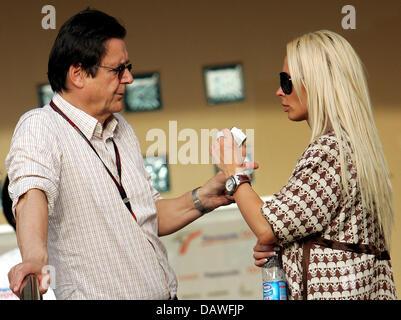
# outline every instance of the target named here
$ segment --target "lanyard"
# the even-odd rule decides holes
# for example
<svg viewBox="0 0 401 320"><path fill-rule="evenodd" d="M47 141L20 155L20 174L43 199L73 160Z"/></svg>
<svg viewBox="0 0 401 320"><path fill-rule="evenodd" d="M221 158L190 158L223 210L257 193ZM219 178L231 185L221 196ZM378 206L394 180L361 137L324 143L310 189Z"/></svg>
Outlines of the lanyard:
<svg viewBox="0 0 401 320"><path fill-rule="evenodd" d="M116 164L119 177L120 183L116 180L114 176L110 171L105 164L92 144L82 132L75 124L75 123L68 118L54 103L52 100L49 105L53 108L53 110L55 111L60 115L79 133L88 144L95 153L102 163L104 167L115 184L119 191L121 197L124 203L134 218L137 219L133 211L130 203L130 199L128 198L126 193L122 185L121 180L121 161L119 152L116 144L113 139L111 139L113 144L116 157Z"/></svg>

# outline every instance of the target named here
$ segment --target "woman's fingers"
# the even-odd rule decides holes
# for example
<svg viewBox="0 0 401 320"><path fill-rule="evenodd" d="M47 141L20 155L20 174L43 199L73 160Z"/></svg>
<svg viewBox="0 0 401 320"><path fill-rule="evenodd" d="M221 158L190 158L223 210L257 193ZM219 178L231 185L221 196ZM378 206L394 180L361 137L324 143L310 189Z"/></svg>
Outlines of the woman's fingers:
<svg viewBox="0 0 401 320"><path fill-rule="evenodd" d="M245 162L242 164L242 168L245 170L255 170L259 168L259 164L255 162Z"/></svg>
<svg viewBox="0 0 401 320"><path fill-rule="evenodd" d="M259 267L263 266L267 261L267 259L273 256L279 251L280 251L280 247L276 245L266 244L262 244L258 242L253 248L254 252L253 256L254 260L254 264Z"/></svg>

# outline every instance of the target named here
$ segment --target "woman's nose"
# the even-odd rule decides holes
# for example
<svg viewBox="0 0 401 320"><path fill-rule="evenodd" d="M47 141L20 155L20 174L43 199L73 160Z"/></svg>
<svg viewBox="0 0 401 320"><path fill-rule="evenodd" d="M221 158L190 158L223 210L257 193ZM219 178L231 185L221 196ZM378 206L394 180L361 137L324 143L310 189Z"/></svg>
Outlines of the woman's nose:
<svg viewBox="0 0 401 320"><path fill-rule="evenodd" d="M280 97L281 96L285 96L284 92L282 91L281 87L279 87L276 92L276 96Z"/></svg>

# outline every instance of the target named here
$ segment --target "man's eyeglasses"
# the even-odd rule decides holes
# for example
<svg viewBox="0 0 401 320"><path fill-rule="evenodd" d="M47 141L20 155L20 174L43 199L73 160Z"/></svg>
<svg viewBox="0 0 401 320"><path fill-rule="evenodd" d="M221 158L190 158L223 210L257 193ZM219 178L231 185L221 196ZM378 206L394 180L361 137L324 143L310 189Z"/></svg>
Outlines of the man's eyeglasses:
<svg viewBox="0 0 401 320"><path fill-rule="evenodd" d="M109 70L110 71L111 71L118 75L119 78L121 79L124 73L125 69L129 69L127 70L131 72L132 68L132 64L130 63L128 64L122 64L119 66L114 68L112 67L96 65L96 67L100 68L104 68Z"/></svg>
<svg viewBox="0 0 401 320"><path fill-rule="evenodd" d="M287 73L283 72L281 72L280 75L280 86L284 94L288 95L291 94L292 90L292 83L291 78Z"/></svg>

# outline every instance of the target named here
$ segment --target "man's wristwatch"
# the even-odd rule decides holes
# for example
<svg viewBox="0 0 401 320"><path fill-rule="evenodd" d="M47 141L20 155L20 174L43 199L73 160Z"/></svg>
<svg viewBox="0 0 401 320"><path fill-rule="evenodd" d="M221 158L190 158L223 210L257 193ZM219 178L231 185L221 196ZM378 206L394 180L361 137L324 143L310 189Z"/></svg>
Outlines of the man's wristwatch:
<svg viewBox="0 0 401 320"><path fill-rule="evenodd" d="M229 195L233 195L241 184L246 183L252 184L251 183L251 179L249 175L242 173L240 174L236 174L231 176L226 180L225 187L226 190Z"/></svg>

